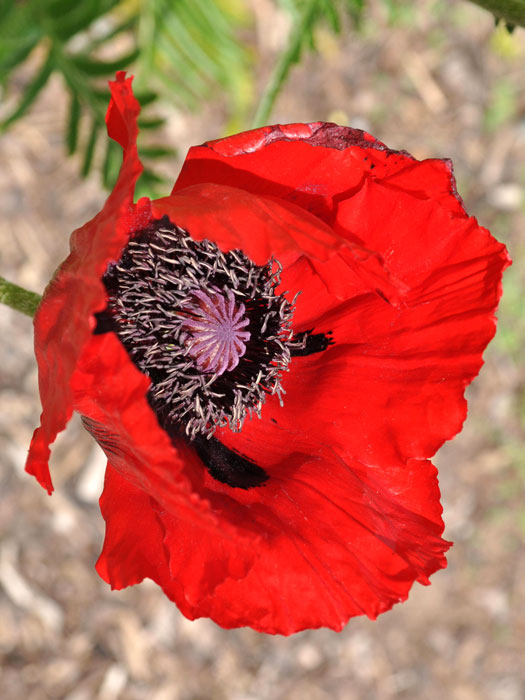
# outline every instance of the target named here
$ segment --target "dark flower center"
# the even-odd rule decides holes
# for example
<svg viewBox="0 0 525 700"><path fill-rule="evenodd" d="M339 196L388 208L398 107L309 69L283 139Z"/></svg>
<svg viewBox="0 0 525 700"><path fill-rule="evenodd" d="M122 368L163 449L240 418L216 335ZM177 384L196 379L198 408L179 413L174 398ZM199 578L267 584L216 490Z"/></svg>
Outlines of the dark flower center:
<svg viewBox="0 0 525 700"><path fill-rule="evenodd" d="M294 304L275 291L280 282L281 265L273 259L263 266L257 266L238 249L224 253L210 240L194 241L186 231L174 225L165 217L133 236L118 262L109 266L103 279L108 293L108 308L99 318L99 332L108 324L115 331L139 369L151 378L152 384L148 398L162 425L172 436L183 435L193 441L199 436L200 452L204 452L201 437L211 438L217 427L227 426L234 432L241 430L245 418L259 415L268 394L277 394L282 404L281 377L287 370L293 351L302 352L306 344L306 333L294 340L291 326Z"/></svg>

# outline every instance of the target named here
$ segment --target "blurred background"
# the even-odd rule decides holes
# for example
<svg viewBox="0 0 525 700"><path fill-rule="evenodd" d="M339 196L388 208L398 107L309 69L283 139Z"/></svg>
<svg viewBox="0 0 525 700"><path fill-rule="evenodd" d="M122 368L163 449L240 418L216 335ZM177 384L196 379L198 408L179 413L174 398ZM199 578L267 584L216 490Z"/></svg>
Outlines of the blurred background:
<svg viewBox="0 0 525 700"><path fill-rule="evenodd" d="M140 148L148 168L140 193L167 194L189 146L261 123L326 120L365 129L394 149L405 149L418 158L450 156L467 210L509 247L515 265L506 272L498 334L485 354L485 366L469 391L470 413L463 432L437 454L447 539L454 540L447 569L434 575L430 588L415 585L408 601L372 622L358 617L339 634L325 630L304 632L288 638L264 636L249 630L224 631L206 619L189 623L150 581L122 592L111 592L93 571L104 533L98 503L104 468L104 456L75 419L58 441L51 460L56 493L50 498L23 470L27 448L40 411L30 318L0 306L0 657L0 697L4 700L363 700L384 699L521 700L525 697L525 364L522 350L525 344L525 28L512 30L468 1L318 0L125 0L97 0L76 4L59 0L4 2L0 7L0 211L0 275L39 293L68 250L68 234L98 211L118 170L119 152L108 146L102 123L107 103L106 78L123 66L132 71L144 107Z"/></svg>

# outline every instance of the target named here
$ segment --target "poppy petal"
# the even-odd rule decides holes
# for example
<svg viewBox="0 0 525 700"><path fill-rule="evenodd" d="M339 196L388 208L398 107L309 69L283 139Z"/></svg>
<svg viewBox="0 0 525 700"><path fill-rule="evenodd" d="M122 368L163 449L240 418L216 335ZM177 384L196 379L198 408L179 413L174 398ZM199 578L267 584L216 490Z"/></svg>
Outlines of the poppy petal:
<svg viewBox="0 0 525 700"><path fill-rule="evenodd" d="M101 279L109 260L118 259L130 228L150 216L144 204L132 211L133 194L135 183L142 170L136 149L137 117L140 109L131 89L131 78L126 79L121 71L110 85L112 96L106 119L109 134L121 144L124 150L123 162L116 185L101 211L96 217L72 234L70 255L62 264L46 289L44 299L35 316L35 351L39 368L39 387L42 405L41 424L34 432L25 469L51 494L53 488L48 465L50 451L49 446L65 427L72 414L73 404L70 381L84 346L89 340L94 325L93 314L104 307L106 295Z"/></svg>
<svg viewBox="0 0 525 700"><path fill-rule="evenodd" d="M154 507L155 502L144 490L135 486L108 463L105 476L104 490L100 500L101 513L106 521L106 534L103 548L96 565L99 575L115 589L121 589L140 582L147 577L157 580L167 573L167 555L163 545L164 529Z"/></svg>
<svg viewBox="0 0 525 700"><path fill-rule="evenodd" d="M97 570L116 589L152 577L188 618L208 616L226 628L247 625L263 632L288 634L307 628L326 626L339 631L351 616L365 614L373 618L407 596L414 580L426 584L430 575L447 564L436 471L427 458L460 428L466 412L463 390L479 370L482 352L493 334L502 270L509 263L505 250L462 209L448 160L415 161L408 153L392 151L365 132L323 123L266 127L191 149L171 195L152 203L145 199L133 206L133 189L141 168L136 149L138 104L123 73L111 84L112 98L107 115L108 134L122 146L125 155L117 184L100 214L72 235L71 252L47 290L34 322L43 414L31 446L27 467L50 492L49 445L76 409L110 460L100 505L108 528ZM240 432L219 427L205 449L183 437L180 424L163 430L147 398L151 380L137 369L115 332L95 332L95 314L105 309L108 299L102 279L110 263L119 260L130 237L165 215L197 241L209 239L224 251L239 249L260 266L275 256L283 266L278 292L296 298L292 333L324 341L308 344L284 366L283 397L269 394L260 419L246 420ZM211 467L227 455L238 469L254 467L242 484L219 481Z"/></svg>
<svg viewBox="0 0 525 700"><path fill-rule="evenodd" d="M340 204L362 189L367 181L386 180L394 188L409 190L415 198L422 193L435 201L446 200L450 208L461 214L463 209L455 187L450 161L431 159L420 162L404 151L393 151L364 131L327 123L276 125L258 129L191 148L173 189L174 193L190 186L202 183L220 183L265 196L275 196L282 200L293 202L332 226ZM452 188L454 198L449 197Z"/></svg>
<svg viewBox="0 0 525 700"><path fill-rule="evenodd" d="M211 531L187 516L184 507L178 509L178 518L184 525L184 536L174 540L174 534L181 535L172 525L173 519L145 490L134 485L112 465L110 460L106 471L104 489L100 502L101 512L107 524L103 548L96 564L97 573L115 590L139 583L146 577L156 581L177 604L183 614L191 619L195 617L195 605L204 597L213 595L215 587L227 579L234 580L246 574L254 560L254 552L243 548L242 540L226 537L224 530ZM213 543L214 556L210 557L206 542Z"/></svg>
<svg viewBox="0 0 525 700"><path fill-rule="evenodd" d="M393 277L385 267L380 256L363 246L338 235L322 220L290 202L270 197L252 194L242 189L218 184L197 184L175 192L171 196L152 202L152 211L155 219L167 215L173 223L188 231L194 240L210 239L223 251L241 249L255 264L264 265L272 257L276 258L283 267L288 267L302 256L308 257L312 269L322 278L330 293L339 296L343 293L340 284L347 285L349 276L361 288L365 283L368 289L378 290L392 301L397 301L406 287ZM339 262L345 270L339 275L322 275L325 268L321 263L334 255L339 255Z"/></svg>
<svg viewBox="0 0 525 700"><path fill-rule="evenodd" d="M466 416L465 388L477 374L482 364L482 353L495 332L494 312L501 294L501 272L508 263L506 251L496 242L483 251L485 231L481 230L479 248L474 237L463 248L461 234L456 247L456 259L441 265L404 297L404 305L396 308L375 294L357 294L336 306L319 283L305 275L300 265L283 275L283 284L292 288L295 278L307 282L296 304L297 331L314 328L316 332L329 334L334 342L321 354L294 359L283 382L285 411L274 396L266 402L262 421L254 420L246 424L241 434L232 436L221 430L221 440L250 457L261 454L256 445L267 442L266 433L270 421L275 421L286 431L293 431L298 423L306 431L313 431L321 442L339 447L346 454L365 463L381 464L402 463L411 458L430 458L440 446L459 431ZM287 437L280 439L280 449L286 449Z"/></svg>
<svg viewBox="0 0 525 700"><path fill-rule="evenodd" d="M440 538L443 526L437 510L439 499L435 470L430 463L412 462L399 471L384 469L378 470L324 455L319 459L302 463L300 473L274 485L280 496L269 499L276 492L265 494L267 507L249 507L268 535L258 549L258 559L246 578L240 581L227 581L216 589L205 613L225 627L248 624L259 631L288 634L304 629L326 626L339 631L351 616L366 614L372 619L406 597L414 579L426 584L430 574L446 565L444 554L450 545ZM425 512L423 516L418 513L422 505Z"/></svg>
<svg viewBox="0 0 525 700"><path fill-rule="evenodd" d="M326 448L316 456L295 454L284 458L288 474L235 499L230 491L208 493L216 513L225 513L225 522L236 515L251 522L257 555L251 566L225 578L208 593L198 584L213 577L220 549L215 538L204 537L199 528L180 515L162 515L148 528L129 527L133 540L126 546L125 522L136 523L139 509L146 506L139 491L133 504L107 481L101 506L107 522L106 541L98 570L115 588L134 581L143 574L155 579L189 618L208 616L225 628L248 625L261 632L288 634L304 629L327 626L340 631L350 616L364 614L372 618L406 597L414 579L426 584L430 574L447 564L444 555L450 544L440 538L443 528L435 468L428 462L413 460L402 468L373 469L353 461L348 463ZM117 557L121 546L126 550L126 557ZM195 567L207 566L203 577ZM159 552L152 565L150 551ZM161 536L166 554L160 549ZM168 570L164 558L171 559Z"/></svg>
<svg viewBox="0 0 525 700"><path fill-rule="evenodd" d="M233 578L245 575L254 560L253 535L248 537L235 519L221 521L197 488L195 470L202 471L193 453L184 442L180 440L180 450L176 450L166 432L160 428L157 418L145 397L150 382L133 364L115 334L94 335L85 349L72 380L74 406L82 415L85 426L94 436L107 455L112 471L119 473L129 486L146 494L157 507L160 525L169 523L171 514L176 513L178 518L198 532L198 541L206 539L214 542L215 553L212 561L199 556L202 549L190 535L175 543L168 543L173 554L170 558L170 569L179 568L185 572L187 583L185 590L186 597L193 600L208 594L227 577ZM106 512L118 508L119 496L113 493L113 485L118 481L115 476L105 487ZM132 578L139 564L129 567L127 558L119 572ZM114 531L109 534L108 545L113 550ZM111 382L99 383L102 376L111 377ZM120 533L118 524L115 531L118 540Z"/></svg>

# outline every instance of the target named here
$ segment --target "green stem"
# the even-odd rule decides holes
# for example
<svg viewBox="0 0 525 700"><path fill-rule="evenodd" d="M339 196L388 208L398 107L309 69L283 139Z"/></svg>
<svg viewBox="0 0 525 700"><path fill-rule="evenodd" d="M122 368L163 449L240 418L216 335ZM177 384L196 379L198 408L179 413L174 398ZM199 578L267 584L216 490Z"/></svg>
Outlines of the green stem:
<svg viewBox="0 0 525 700"><path fill-rule="evenodd" d="M304 39L317 11L319 0L311 0L306 4L302 13L295 22L291 30L288 45L282 54L266 86L259 104L252 124L252 128L267 124L273 107L278 94L287 77L292 65L299 59Z"/></svg>
<svg viewBox="0 0 525 700"><path fill-rule="evenodd" d="M4 304L31 317L33 317L42 297L38 294L27 290L0 277L0 303Z"/></svg>
<svg viewBox="0 0 525 700"><path fill-rule="evenodd" d="M495 16L511 25L525 26L525 0L471 0L476 4L492 12Z"/></svg>

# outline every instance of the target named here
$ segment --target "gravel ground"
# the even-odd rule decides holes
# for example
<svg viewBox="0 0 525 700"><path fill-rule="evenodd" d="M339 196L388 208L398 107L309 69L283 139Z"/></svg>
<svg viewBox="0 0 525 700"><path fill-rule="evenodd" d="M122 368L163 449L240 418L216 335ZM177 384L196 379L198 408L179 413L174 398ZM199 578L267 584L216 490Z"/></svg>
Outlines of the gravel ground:
<svg viewBox="0 0 525 700"><path fill-rule="evenodd" d="M506 276L506 293L500 314L500 332L487 352L482 373L469 392L470 413L463 432L437 455L446 526L445 537L454 541L447 569L434 575L430 587L415 586L408 601L376 620L353 619L343 632L312 631L285 638L260 635L250 630L224 631L206 619L189 623L150 581L122 592L111 592L92 568L103 540L103 523L97 506L104 466L103 455L75 419L58 441L53 457L55 494L50 498L22 471L28 444L40 410L30 319L0 307L0 439L2 499L0 513L0 697L4 700L323 700L327 699L522 700L525 696L525 514L523 506L525 479L525 365L520 351L525 341L525 319L520 307L525 287L525 30L494 32L491 17L465 1L401 3L395 25L389 28L382 5L373 1L362 34L319 35L319 52L293 71L292 79L276 105L274 121L334 120L367 129L392 148L404 148L418 157L452 157L466 208L508 245L516 263ZM97 212L105 196L97 180L79 181L77 163L64 157L61 129L67 102L60 81L52 81L28 117L0 138L1 274L39 292L66 252L69 232ZM222 134L221 107L208 105L198 117L168 109L167 139L184 153L187 146ZM260 60L257 71L262 86L273 54L282 42L283 19L266 0L257 4L257 30L251 38ZM176 174L179 166L175 161L167 169Z"/></svg>

